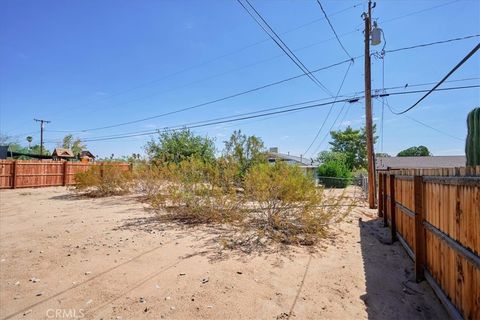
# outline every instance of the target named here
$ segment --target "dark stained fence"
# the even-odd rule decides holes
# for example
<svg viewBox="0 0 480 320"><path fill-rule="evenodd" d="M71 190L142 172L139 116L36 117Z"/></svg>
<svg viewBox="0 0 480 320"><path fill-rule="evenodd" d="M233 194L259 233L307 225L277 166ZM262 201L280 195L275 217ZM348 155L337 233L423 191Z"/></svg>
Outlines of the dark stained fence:
<svg viewBox="0 0 480 320"><path fill-rule="evenodd" d="M52 186L66 186L75 184L75 174L79 172L84 172L93 166L112 165L117 167L121 170L131 170L131 166L126 163L89 163L58 161L42 161L20 160L0 160L0 189L13 188L43 187Z"/></svg>
<svg viewBox="0 0 480 320"><path fill-rule="evenodd" d="M467 168L429 169L416 169L394 170L379 173L379 215L383 217L385 226L390 226L392 241L399 240L415 263L415 271L417 282L426 278L453 318L480 319L480 166Z"/></svg>

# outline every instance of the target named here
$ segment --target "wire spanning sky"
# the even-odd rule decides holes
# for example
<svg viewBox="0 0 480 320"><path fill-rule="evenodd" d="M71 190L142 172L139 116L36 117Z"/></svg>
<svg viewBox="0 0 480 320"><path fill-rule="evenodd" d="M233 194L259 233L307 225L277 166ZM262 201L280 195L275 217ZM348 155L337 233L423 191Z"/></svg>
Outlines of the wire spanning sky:
<svg viewBox="0 0 480 320"><path fill-rule="evenodd" d="M22 1L4 0L0 5L0 131L24 143L26 135L33 135L35 144L39 142L39 128L32 118L52 120L45 132L46 147L52 149L66 132L106 126L165 113L227 96L297 75L300 71L236 1L146 1L128 2L106 1ZM463 154L463 142L453 137L466 137L465 117L469 110L480 104L479 88L436 92L405 117L394 116L385 107L383 152L392 154L414 145L425 145L436 155ZM378 1L372 15L384 31L387 50L480 33L480 5L478 1ZM316 0L292 1L249 1L310 71L347 59L340 46ZM180 113L102 130L74 133L84 139L174 126L311 100L331 98L306 76L291 81ZM215 138L218 149L235 128L262 137L267 147L278 146L281 152L300 154L308 147L328 113L328 108L319 108L193 129L197 133ZM385 57L385 86L404 86L437 81L480 41L476 38L409 50L387 53ZM353 57L363 54L363 21L360 15L366 8L366 1L324 1L322 5L342 43ZM346 105L338 118L343 103L335 104L312 150L328 149L328 131L336 118L334 129L350 125L358 129L364 122L364 100ZM139 153L150 136L135 136L127 138L88 142L88 148L99 156ZM363 91L363 59L359 57L351 67L339 95L350 95ZM443 86L479 84L480 58L477 54L450 79L471 79ZM336 92L348 67L346 63L314 74L332 92ZM399 111L420 98L421 94L391 96L387 102ZM372 58L372 88L382 88L382 61ZM381 102L374 98L374 121L380 126ZM383 43L370 50L382 50ZM378 142L376 152L382 151Z"/></svg>

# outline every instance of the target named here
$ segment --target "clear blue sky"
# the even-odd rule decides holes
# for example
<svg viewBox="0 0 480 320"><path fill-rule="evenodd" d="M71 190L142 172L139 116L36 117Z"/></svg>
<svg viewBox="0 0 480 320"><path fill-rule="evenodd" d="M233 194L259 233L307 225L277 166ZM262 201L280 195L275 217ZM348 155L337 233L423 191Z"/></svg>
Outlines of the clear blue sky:
<svg viewBox="0 0 480 320"><path fill-rule="evenodd" d="M215 99L296 75L301 73L271 40L252 45L266 39L266 35L235 0L197 1L63 1L5 0L0 2L0 133L15 136L22 144L28 134L34 135L34 142L39 142L39 127L32 118L44 118L52 121L45 132L46 147L52 149L64 134L55 130L79 130L143 118ZM386 50L480 33L480 1L383 1L379 0L373 14L386 35ZM480 105L479 89L434 93L407 115L462 139L458 140L425 127L405 117L393 115L385 108L383 151L392 154L414 145L425 145L436 155L463 154L466 131L465 119L469 110ZM289 1L250 1L310 70L348 58L336 41L315 0ZM329 97L305 76L267 89L186 112L126 126L75 134L84 139L120 133L147 130L157 127L171 126L310 100ZM233 130L240 129L246 133L261 136L267 147L278 146L280 151L301 154L308 147L328 111L327 106L296 113L196 129L196 133L215 138L219 149ZM385 57L385 87L438 81L479 42L478 38L390 54ZM325 9L329 15L359 3L359 6L331 16L331 20L347 50L354 56L363 54L363 21L360 16L366 6L366 1L332 1L322 0ZM113 153L117 156L141 152L149 136L93 142L87 144L92 153L103 156ZM478 84L480 75L480 53L476 54L451 79L477 78L469 81L448 83L443 86ZM363 59L357 59L347 76L342 95L363 90ZM318 79L332 92L336 92L347 68L345 64L316 74ZM343 122L335 125L334 129L350 124L357 129L364 121L364 103L362 99L358 104L351 104ZM328 149L328 130L343 104L334 105L331 116L311 151ZM391 107L402 109L412 104L421 94L389 97ZM382 88L382 65L380 60L372 59L373 88ZM379 127L382 107L380 101L374 100L374 119ZM376 152L382 151L378 142ZM327 139L317 146L326 134Z"/></svg>

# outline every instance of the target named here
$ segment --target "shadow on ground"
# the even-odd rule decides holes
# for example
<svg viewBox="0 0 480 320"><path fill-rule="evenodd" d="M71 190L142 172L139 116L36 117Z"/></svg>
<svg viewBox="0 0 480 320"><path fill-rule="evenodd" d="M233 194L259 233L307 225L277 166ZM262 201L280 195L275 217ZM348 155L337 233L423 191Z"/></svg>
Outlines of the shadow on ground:
<svg viewBox="0 0 480 320"><path fill-rule="evenodd" d="M233 258L247 261L254 256L258 256L274 254L281 258L292 259L292 249L298 248L298 246L275 243L265 237L260 237L256 231L247 231L239 226L225 225L217 223L193 223L189 221L163 219L161 216L150 213L151 215L126 219L117 227L113 230L124 230L145 232L149 233L162 232L170 230L183 231L195 236L195 243L194 247L203 252L210 262L221 261ZM307 247L305 246L301 248L313 253L317 250L315 246Z"/></svg>
<svg viewBox="0 0 480 320"><path fill-rule="evenodd" d="M447 314L429 286L425 281L417 284L414 279L413 263L399 242L391 244L389 229L383 227L383 219L376 219L365 221L359 220L361 240L361 246L366 285L366 293L361 298L365 304L369 319L449 319Z"/></svg>

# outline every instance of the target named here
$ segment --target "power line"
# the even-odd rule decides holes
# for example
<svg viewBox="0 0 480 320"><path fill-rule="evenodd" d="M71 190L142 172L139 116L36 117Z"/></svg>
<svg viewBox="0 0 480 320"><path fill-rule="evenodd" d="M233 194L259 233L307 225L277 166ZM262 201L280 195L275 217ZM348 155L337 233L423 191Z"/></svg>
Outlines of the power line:
<svg viewBox="0 0 480 320"><path fill-rule="evenodd" d="M338 90L335 98L331 105L329 110L314 138L304 152L303 155L307 155L308 152L317 139L323 128L326 122L329 117L338 97L343 86L349 71L352 65L352 63L350 63L344 75Z"/></svg>
<svg viewBox="0 0 480 320"><path fill-rule="evenodd" d="M415 11L399 16L385 20L381 20L382 25L383 24L387 23L407 17L432 10L445 6L455 3L459 2L459 0L455 0L453 1L444 3L430 7L423 9Z"/></svg>
<svg viewBox="0 0 480 320"><path fill-rule="evenodd" d="M449 133L434 127L428 124L416 119L412 117L407 115L402 115L405 117L421 125L431 129L444 135L449 137L460 141L464 141L465 140L455 136L454 136ZM393 114L395 114L396 111L394 109L389 103L387 99L385 99L385 104L387 107L392 113Z"/></svg>
<svg viewBox="0 0 480 320"><path fill-rule="evenodd" d="M298 75L287 78L264 85L243 91L227 96L187 107L156 115L130 121L122 122L110 125L76 130L48 130L51 132L63 132L67 133L72 132L81 133L90 131L94 131L113 128L155 119L174 114L198 108L227 100L258 91L297 79L306 75L303 73ZM315 73L321 71L350 62L351 60L347 59L342 61L312 70L311 73ZM449 40L456 41L480 36L480 35L474 35L461 38L452 39L430 43L427 45L435 45L443 43L450 42ZM428 85L428 83L424 83L426 84L410 85L411 87L416 86ZM356 59L363 57L363 55L359 55L353 58ZM412 47L406 47L409 49L413 49L420 46L414 46ZM407 48L399 48L393 51L399 51ZM402 88L399 86L397 87L391 87L390 89ZM453 81L463 81L464 79L452 80ZM475 79L477 78L470 78L464 80ZM358 93L364 92L362 91Z"/></svg>
<svg viewBox="0 0 480 320"><path fill-rule="evenodd" d="M333 96L329 90L321 83L301 61L285 43L279 36L262 16L252 5L248 0L244 0L248 5L251 9L250 11L241 0L236 0L252 18L277 45L288 57L301 70L317 85L330 96ZM253 10L253 14L251 10Z"/></svg>
<svg viewBox="0 0 480 320"><path fill-rule="evenodd" d="M329 18L320 1L321 0L317 0L317 2L319 5L331 29L334 34L337 41L343 50L349 58L353 60L352 56L349 53L344 46L340 40L338 35Z"/></svg>
<svg viewBox="0 0 480 320"><path fill-rule="evenodd" d="M230 117L219 118L186 124L161 128L149 131L133 132L125 134L121 134L99 137L93 137L89 139L81 140L85 142L111 140L148 135L154 134L162 130L169 131L181 129L191 129L208 126L245 120L268 116L288 113L310 109L331 104L332 101L321 103L316 103L298 107L285 109L286 106L266 109ZM384 96L388 95L390 96L412 94L425 92L428 90L413 90L411 91L395 92L382 95ZM470 86L462 86L439 89L439 91L446 91L462 89L478 88L480 85L474 85ZM353 97L337 100L337 103L346 102L353 103L365 97L363 96L356 96ZM305 104L309 102L308 101L299 103L290 106ZM371 95L375 98L382 96L380 95ZM225 118L230 118L226 120L221 120ZM282 108L285 110L277 110Z"/></svg>
<svg viewBox="0 0 480 320"><path fill-rule="evenodd" d="M441 80L431 89L429 91L410 107L400 112L394 114L403 114L409 111L415 107L428 96L432 93L444 82L459 68L477 52L480 47L480 44L477 44L456 66L448 72L446 76Z"/></svg>
<svg viewBox="0 0 480 320"><path fill-rule="evenodd" d="M480 34L474 34L476 35L471 35L467 36L454 38L445 40L432 42L428 43L420 44L406 47L395 49L390 50L386 50L385 53L391 53L396 52L413 49L430 46L434 45L447 43L464 40L473 38L478 37L480 36Z"/></svg>
<svg viewBox="0 0 480 320"><path fill-rule="evenodd" d="M141 122L158 118L202 107L208 105L227 100L257 91L280 84L296 79L303 77L306 74L301 74L284 79L264 85L254 88L240 92L227 96L191 106L160 114L135 120L124 122L106 126L92 128L80 130L60 130L63 132L83 132L100 130L112 128ZM347 59L343 61L332 64L328 66L319 68L311 71L312 73L317 72L331 68L351 61Z"/></svg>
<svg viewBox="0 0 480 320"><path fill-rule="evenodd" d="M170 77L208 64L226 57L232 55L270 40L269 38L266 38L233 51L216 57L201 63L180 70L164 76L159 79L153 80L146 83L111 94L107 97L92 100L90 103L106 100L123 93L132 91L138 88L144 87L159 81ZM430 7L385 20L380 20L382 24L390 23L390 22L408 17L455 3L460 2L457 0ZM279 34L286 34L310 25L318 22L324 19L315 19L313 20L294 28L281 33ZM358 3L352 6L347 7L329 15L331 16L336 15L357 7L363 3ZM296 51L304 49L335 39L333 36L332 38L322 41L300 48ZM357 27L355 30L341 34L340 37L342 37L353 33L359 31ZM25 125L21 126L17 126L14 130L25 127ZM75 109L73 108L61 108L64 110ZM137 99L126 103L128 103L137 101L141 99ZM150 95L144 98L150 98L153 95ZM60 112L56 112L56 117ZM80 106L79 108L84 108L84 106ZM67 132L74 132L72 131L64 131ZM81 131L73 131L75 132L80 132Z"/></svg>

